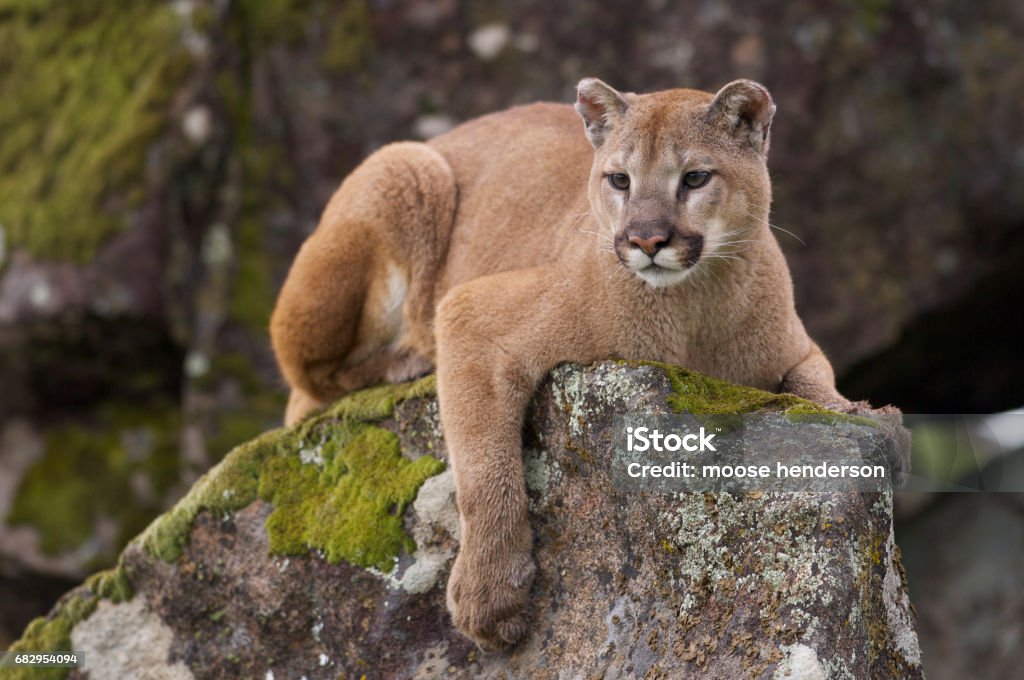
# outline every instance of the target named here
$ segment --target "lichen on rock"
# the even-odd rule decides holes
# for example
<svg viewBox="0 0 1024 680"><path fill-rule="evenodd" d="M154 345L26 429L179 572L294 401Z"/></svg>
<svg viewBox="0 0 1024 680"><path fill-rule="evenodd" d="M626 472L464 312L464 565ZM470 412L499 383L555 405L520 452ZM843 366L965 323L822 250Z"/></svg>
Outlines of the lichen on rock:
<svg viewBox="0 0 1024 680"><path fill-rule="evenodd" d="M127 548L116 570L92 579L50 617L31 626L20 645L65 645L78 640L92 649L131 649L137 633L116 623L135 620L169 659L160 669L203 677L333 677L344 676L494 678L614 677L922 678L913 616L891 531L891 494L867 493L662 493L624 490L613 481L612 423L624 410L650 414L674 412L674 394L704 390L703 376L671 372L660 366L606 362L588 367L562 365L541 387L527 415L524 440L537 578L532 592L531 635L507 653L484 655L452 628L445 609L445 579L457 549L458 527L452 470L442 472L444 445L438 426L433 379L366 390L343 399L288 430L276 430L236 449L199 481L184 500L152 525ZM840 419L832 425L869 446L881 432ZM795 424L777 416L763 420L784 441ZM89 677L130 673L126 664L114 665ZM726 409L713 395L703 399L714 409ZM86 617L100 606L104 615L95 623Z"/></svg>

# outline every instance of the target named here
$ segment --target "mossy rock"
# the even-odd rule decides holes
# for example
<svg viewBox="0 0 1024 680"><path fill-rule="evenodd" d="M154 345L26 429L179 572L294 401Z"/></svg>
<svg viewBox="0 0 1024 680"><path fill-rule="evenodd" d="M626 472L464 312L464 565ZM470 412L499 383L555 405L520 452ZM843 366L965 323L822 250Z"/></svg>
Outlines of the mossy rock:
<svg viewBox="0 0 1024 680"><path fill-rule="evenodd" d="M47 617L37 617L27 626L20 639L10 646L10 652L74 651L71 636L72 631L78 623L88 618L95 610L100 600L107 600L115 604L129 600L133 594L122 565L118 564L115 568L96 573L81 586L71 591L61 598ZM33 667L29 668L4 668L0 677L12 680L61 680L67 677L69 669L58 667Z"/></svg>
<svg viewBox="0 0 1024 680"><path fill-rule="evenodd" d="M370 389L343 398L324 413L316 415L292 429L272 431L230 452L220 464L206 474L177 506L154 522L139 539L149 553L167 562L178 559L197 515L204 510L220 516L247 507L258 499L270 502L275 507L266 524L272 553L298 556L317 549L333 564L343 559L351 564L390 571L399 552L415 548L402 523L404 511L425 479L442 471L445 463L427 455L411 461L402 456L397 435L374 423L391 416L398 401L433 395L435 382L432 376L415 383Z"/></svg>
<svg viewBox="0 0 1024 680"><path fill-rule="evenodd" d="M150 666L172 665L197 677L350 676L414 677L416 670L442 670L455 678L547 678L568 667L588 676L634 669L638 675L733 677L783 675L802 664L818 673L831 668L851 677L921 677L919 651L891 528L891 493L774 494L629 493L614 483L615 451L604 434L624 409L651 415L674 411L678 394L698 393L717 414L728 410L718 382L666 366L605 362L592 366L561 365L541 387L528 415L524 454L537 566L533 630L543 632L506 654L484 656L452 627L445 613L445 580L458 544L453 475L429 451L443 451L433 378L354 393L290 429L272 431L236 449L195 484L188 495L129 545L116 568L91 579L64 599L49 617L32 623L15 649L81 649L88 656L118 648L126 659L86 665L91 677L131 677L140 638L164 641ZM794 424L776 416L766 419L778 439L764 443L769 450L788 438ZM770 396L741 386L729 394L751 407ZM837 428L877 440L878 432L840 421ZM762 409L778 414L779 404Z"/></svg>
<svg viewBox="0 0 1024 680"><path fill-rule="evenodd" d="M146 156L149 145L167 126L170 97L188 72L190 60L181 43L182 24L169 3L136 0L114 3L91 0L71 3L48 0L3 0L0 4L0 67L5 73L0 83L0 223L5 229L9 247L23 247L37 257L85 262L105 239L127 225L126 215L143 197Z"/></svg>
<svg viewBox="0 0 1024 680"><path fill-rule="evenodd" d="M159 403L144 407L117 402L107 402L96 409L88 418L57 426L48 433L42 458L32 465L21 479L5 522L10 527L30 526L38 532L41 552L52 557L77 551L85 561L84 568L90 569L111 564L121 547L147 525L155 515L167 507L169 495L180 485L179 452L180 415L175 405ZM99 523L112 523L116 534L110 543L96 539Z"/></svg>

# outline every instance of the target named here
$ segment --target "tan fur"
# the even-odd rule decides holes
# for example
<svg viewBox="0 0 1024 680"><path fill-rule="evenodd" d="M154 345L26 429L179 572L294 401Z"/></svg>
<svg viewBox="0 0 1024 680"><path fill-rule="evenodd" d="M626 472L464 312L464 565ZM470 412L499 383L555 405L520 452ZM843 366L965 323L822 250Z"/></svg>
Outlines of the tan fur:
<svg viewBox="0 0 1024 680"><path fill-rule="evenodd" d="M730 381L772 390L786 389L836 408L856 408L836 391L831 367L795 314L790 273L768 225L770 186L765 163L774 104L764 87L744 80L729 84L716 95L686 89L644 95L622 94L595 79L581 82L576 114L570 106L549 104L524 106L471 121L427 143L395 143L376 152L347 178L328 206L319 227L302 248L281 293L271 324L272 340L283 374L294 390L286 418L290 424L323 401L373 383L403 379L437 367L441 417L455 475L462 528L461 548L449 581L448 602L455 625L487 650L516 642L528 628L524 612L534 569L521 455L521 428L526 406L542 376L561 361L590 362L606 358L653 359L683 365ZM680 180L688 171L713 171L705 187L679 191ZM663 268L635 271L645 263L640 247L664 246L653 257ZM629 174L628 193L610 187L607 174Z"/></svg>

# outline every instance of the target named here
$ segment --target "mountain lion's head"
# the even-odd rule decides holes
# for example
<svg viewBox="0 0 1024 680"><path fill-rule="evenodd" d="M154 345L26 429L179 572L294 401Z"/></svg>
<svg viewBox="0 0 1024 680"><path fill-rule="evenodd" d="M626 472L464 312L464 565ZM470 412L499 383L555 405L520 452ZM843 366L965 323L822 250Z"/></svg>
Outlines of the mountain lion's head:
<svg viewBox="0 0 1024 680"><path fill-rule="evenodd" d="M589 78L579 82L576 108L585 123L586 134L596 151L589 183L589 196L592 207L622 264L655 288L679 284L700 263L729 258L741 250L751 231L766 223L770 198L770 186L765 161L769 143L769 130L775 106L766 88L759 84L741 79L724 86L717 94L681 89L639 95L619 92L598 79Z"/></svg>

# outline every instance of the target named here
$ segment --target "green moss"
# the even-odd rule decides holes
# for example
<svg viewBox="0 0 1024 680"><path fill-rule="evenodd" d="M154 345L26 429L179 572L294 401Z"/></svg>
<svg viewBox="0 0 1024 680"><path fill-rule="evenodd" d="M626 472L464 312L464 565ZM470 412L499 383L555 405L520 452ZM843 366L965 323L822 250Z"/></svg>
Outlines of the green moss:
<svg viewBox="0 0 1024 680"><path fill-rule="evenodd" d="M235 9L240 15L253 40L253 45L262 45L275 40L295 41L301 37L305 22L308 18L310 4L310 0L243 0L237 3Z"/></svg>
<svg viewBox="0 0 1024 680"><path fill-rule="evenodd" d="M806 414L828 414L832 412L804 399L788 393L774 393L722 381L685 368L657 362L640 362L641 365L655 366L663 370L670 379L674 392L669 398L669 403L676 411L707 415L726 415L752 413L757 411L770 410Z"/></svg>
<svg viewBox="0 0 1024 680"><path fill-rule="evenodd" d="M62 597L48 616L35 618L26 628L21 638L11 645L10 650L28 652L67 651L72 650L71 632L77 624L86 619L94 612L100 600L105 599L118 603L131 599L133 591L121 562L116 567L93 575L83 585ZM31 680L40 679L62 679L68 676L69 668L26 668L22 669L4 669L0 675L5 678Z"/></svg>
<svg viewBox="0 0 1024 680"><path fill-rule="evenodd" d="M190 62L179 42L180 24L169 4L134 0L113 4L97 0L76 2L0 0L0 110L0 222L5 226L11 246L22 246L38 257L86 261L104 239L127 224L124 217L142 196L147 147L167 123L167 104L177 83L182 82Z"/></svg>
<svg viewBox="0 0 1024 680"><path fill-rule="evenodd" d="M226 36L246 65L241 71L222 71L216 78L217 89L228 113L232 146L243 177L241 211L233 233L235 250L234 267L228 301L228 314L232 320L259 334L265 333L275 294L272 263L263 235L266 216L279 207L294 179L283 148L283 140L256 126L254 119L251 83L249 77L255 55L269 43L301 34L301 23L307 19L304 3L276 0L272 2L244 2L236 5L231 20L226 26Z"/></svg>
<svg viewBox="0 0 1024 680"><path fill-rule="evenodd" d="M167 562L180 557L196 515L205 509L218 515L242 509L261 497L275 506L266 523L272 552L280 554L304 554L310 549L321 550L329 561L345 560L357 565L390 570L398 553L413 546L401 520L405 507L414 499L421 483L444 468L443 462L427 456L411 461L401 456L396 436L372 423L392 415L396 402L434 394L434 379L430 377L410 384L389 385L354 393L336 403L326 412L308 419L292 429L273 431L232 451L220 464L206 474L177 506L149 526L140 539L147 552Z"/></svg>
<svg viewBox="0 0 1024 680"><path fill-rule="evenodd" d="M116 603L128 601L133 597L134 591L123 567L123 563L119 562L115 567L94 574L85 581L85 586L100 597Z"/></svg>
<svg viewBox="0 0 1024 680"><path fill-rule="evenodd" d="M283 445L285 438L284 430L275 430L234 449L217 465L199 479L186 496L176 506L149 525L139 538L145 550L154 556L168 562L176 560L187 543L190 530L195 517L203 510L208 510L216 514L223 514L246 507L256 499L261 468L267 459L278 454L278 449Z"/></svg>
<svg viewBox="0 0 1024 680"><path fill-rule="evenodd" d="M229 304L229 315L255 332L264 332L269 322L269 317L274 298L274 286L271 273L271 260L263 244L260 223L250 216L241 222L237 230L236 243L237 262Z"/></svg>
<svg viewBox="0 0 1024 680"><path fill-rule="evenodd" d="M340 74L357 71L370 57L373 43L372 38L372 26L370 12L365 0L348 0L341 5L331 24L327 48L321 61L325 67Z"/></svg>
<svg viewBox="0 0 1024 680"><path fill-rule="evenodd" d="M118 403L108 403L98 408L90 422L80 422L58 428L48 435L44 456L27 471L17 491L7 519L9 525L30 525L39 532L42 551L52 554L78 549L92 536L100 518L116 521L121 535L118 548L139 532L163 507L163 499L178 479L178 443L179 417L176 409L166 405L150 410ZM140 498L133 490L133 477L144 478L150 492L147 498ZM98 555L99 562L109 564L113 554Z"/></svg>
<svg viewBox="0 0 1024 680"><path fill-rule="evenodd" d="M260 481L259 497L271 502L275 509L266 522L271 550L279 554L305 554L310 547L321 549L330 563L342 560L364 567L374 567L386 572L392 570L394 557L404 550L411 552L416 546L403 527L403 513L425 479L442 471L445 464L429 456L410 461L402 457L397 436L380 427L343 425L321 430L326 439L316 453L323 458L323 466L302 463L296 456L278 457L268 462Z"/></svg>
<svg viewBox="0 0 1024 680"><path fill-rule="evenodd" d="M403 385L402 391L396 391L394 385L383 385L367 389L348 395L330 407L325 413L330 416L350 421L357 420L369 421L382 419L391 415L397 402L402 400L427 397L433 397L436 393L436 376L432 374L417 381Z"/></svg>
<svg viewBox="0 0 1024 680"><path fill-rule="evenodd" d="M835 412L810 401L789 393L775 393L727 382L684 368L659 362L643 361L635 364L654 366L664 371L671 381L673 392L668 399L669 405L678 412L687 412L695 415L714 416L714 424L728 426L730 416L767 411L781 412L793 422L832 423L838 421L873 427L879 426L869 418Z"/></svg>
<svg viewBox="0 0 1024 680"><path fill-rule="evenodd" d="M64 596L47 617L39 617L30 622L24 631L22 637L11 645L10 652L31 652L68 651L72 649L71 632L78 623L88 618L96 608L99 598L93 593L79 588ZM13 680L56 680L66 678L69 673L69 668L35 668L3 669L3 677Z"/></svg>
<svg viewBox="0 0 1024 680"><path fill-rule="evenodd" d="M887 534L882 534L881 529L877 524L872 524L870 533L864 536L857 542L858 562L858 580L860 619L860 624L866 628L868 643L866 651L869 664L874 666L879 656L887 654L887 650L890 646L890 631L883 595L885 574L887 567L882 561L890 558L886 544ZM889 506L885 511L886 514L891 513L891 495L879 497ZM900 677L903 673L896 673L890 677ZM893 662L888 658L887 663Z"/></svg>

